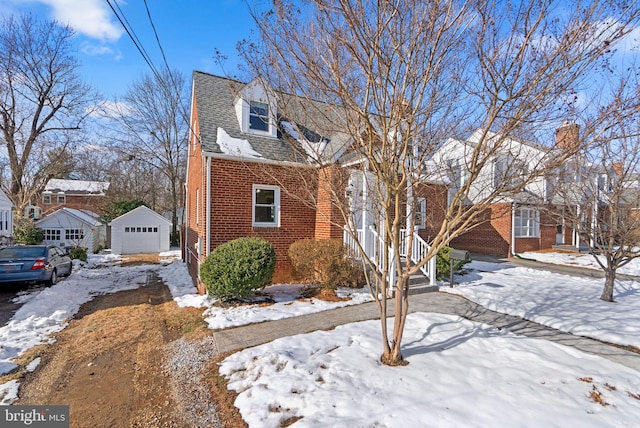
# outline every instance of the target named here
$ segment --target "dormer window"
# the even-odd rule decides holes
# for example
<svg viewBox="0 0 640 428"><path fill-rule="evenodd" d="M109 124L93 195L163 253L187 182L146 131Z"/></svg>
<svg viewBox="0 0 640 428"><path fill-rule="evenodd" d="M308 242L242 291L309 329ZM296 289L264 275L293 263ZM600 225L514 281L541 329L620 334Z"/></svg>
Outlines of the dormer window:
<svg viewBox="0 0 640 428"><path fill-rule="evenodd" d="M250 106L249 129L254 130L268 132L269 130L269 105L258 101L250 101Z"/></svg>

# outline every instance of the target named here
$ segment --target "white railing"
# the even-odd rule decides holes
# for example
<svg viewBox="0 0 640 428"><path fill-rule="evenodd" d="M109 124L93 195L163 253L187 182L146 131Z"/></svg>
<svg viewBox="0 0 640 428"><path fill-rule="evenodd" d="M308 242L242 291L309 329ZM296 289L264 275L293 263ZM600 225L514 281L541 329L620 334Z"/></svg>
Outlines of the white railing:
<svg viewBox="0 0 640 428"><path fill-rule="evenodd" d="M358 241L366 254L381 274L383 270L385 253L389 254L388 267L389 265L388 276L389 287L393 287L397 276L395 264L395 253L390 245L385 252L385 245L384 240L372 226L356 230L357 240L345 229L343 242L352 253L352 255L359 258ZM426 242L416 233L414 233L411 248L411 261L417 264L427 255L430 248ZM436 270L435 257L432 257L426 264L420 267L420 271L430 279L430 285L436 285ZM407 258L407 250L408 246L406 230L402 229L400 239L400 255Z"/></svg>
<svg viewBox="0 0 640 428"><path fill-rule="evenodd" d="M425 258L431 248L415 231L412 235L413 239L412 240L410 260L414 263L417 264ZM428 277L432 286L436 284L436 257L432 256L428 262L419 268L424 275ZM407 232L404 228L401 232L401 236L400 253L402 257L408 257L407 250L408 243Z"/></svg>

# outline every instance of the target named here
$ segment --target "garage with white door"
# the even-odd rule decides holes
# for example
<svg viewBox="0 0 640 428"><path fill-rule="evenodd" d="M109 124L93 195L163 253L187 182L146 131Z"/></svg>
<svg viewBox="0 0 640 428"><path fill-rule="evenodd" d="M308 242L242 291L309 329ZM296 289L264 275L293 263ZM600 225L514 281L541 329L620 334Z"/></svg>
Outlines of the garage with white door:
<svg viewBox="0 0 640 428"><path fill-rule="evenodd" d="M170 232L172 224L169 220L145 206L141 206L111 221L111 248L113 254L156 253L170 250Z"/></svg>

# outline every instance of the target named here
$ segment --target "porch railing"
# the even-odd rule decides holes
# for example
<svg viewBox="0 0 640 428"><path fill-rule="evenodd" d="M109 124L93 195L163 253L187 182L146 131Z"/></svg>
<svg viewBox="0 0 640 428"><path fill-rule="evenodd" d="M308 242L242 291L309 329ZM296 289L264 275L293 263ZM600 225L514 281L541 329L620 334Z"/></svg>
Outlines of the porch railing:
<svg viewBox="0 0 640 428"><path fill-rule="evenodd" d="M359 242L368 258L373 262L379 272L383 273L385 250L385 245L384 240L373 227L370 226L356 231L356 237L352 236L345 227L343 241L347 247L355 257L359 257L358 242ZM414 232L410 258L412 262L417 264L427 255L430 248L428 244L416 233ZM388 266L389 266L387 279L390 287L394 286L397 275L395 263L395 253L390 245L387 249L389 256ZM421 266L420 271L430 279L430 285L435 285L436 281L436 270L435 257L432 257L425 265ZM408 257L407 251L408 243L406 230L401 230L400 243L400 253L401 257Z"/></svg>

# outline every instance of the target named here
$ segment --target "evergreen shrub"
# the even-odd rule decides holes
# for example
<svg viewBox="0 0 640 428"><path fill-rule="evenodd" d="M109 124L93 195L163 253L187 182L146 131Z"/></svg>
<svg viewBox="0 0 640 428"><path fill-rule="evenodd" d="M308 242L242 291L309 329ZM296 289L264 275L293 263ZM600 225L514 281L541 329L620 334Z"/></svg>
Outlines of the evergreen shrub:
<svg viewBox="0 0 640 428"><path fill-rule="evenodd" d="M220 245L205 259L200 269L200 276L207 289L208 294L215 298L223 300L244 299L252 296L254 292L271 283L272 276L275 268L275 251L271 243L259 238L239 238Z"/></svg>

